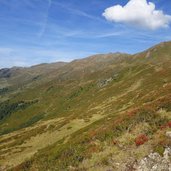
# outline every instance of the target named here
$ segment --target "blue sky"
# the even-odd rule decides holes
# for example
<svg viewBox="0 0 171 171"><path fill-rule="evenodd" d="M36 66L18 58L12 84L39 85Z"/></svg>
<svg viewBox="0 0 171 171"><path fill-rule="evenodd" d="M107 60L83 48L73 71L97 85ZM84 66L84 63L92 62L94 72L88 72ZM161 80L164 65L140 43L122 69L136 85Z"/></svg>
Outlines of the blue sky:
<svg viewBox="0 0 171 171"><path fill-rule="evenodd" d="M170 17L167 21L165 14L169 17L171 16L171 0L149 0L156 5L155 10L160 10L164 13L160 17L163 22L156 26L155 20L159 20L154 16L149 16L150 20L145 23L143 14L144 8L141 16L134 15L134 9L131 14L135 19L131 21L131 16L125 16L125 14L129 14L129 11L132 6L127 9L125 7L123 13L118 12L117 16L121 18L116 18L116 12L117 12L116 8L111 8L115 11L109 10L105 12L105 10L118 4L123 8L128 2L128 0L0 0L0 68L4 67L21 66L28 66L42 63L60 61L70 61L77 58L80 58L99 53L119 52L134 53L142 51L159 42L171 40ZM133 1L147 1L145 0L130 0ZM149 23L149 21L154 24L152 27Z"/></svg>

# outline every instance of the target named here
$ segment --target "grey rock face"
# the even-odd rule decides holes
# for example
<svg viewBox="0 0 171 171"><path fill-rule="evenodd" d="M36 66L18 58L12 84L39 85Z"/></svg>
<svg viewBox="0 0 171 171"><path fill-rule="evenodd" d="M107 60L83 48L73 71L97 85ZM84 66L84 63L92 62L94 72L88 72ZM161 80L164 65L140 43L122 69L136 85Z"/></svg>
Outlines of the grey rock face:
<svg viewBox="0 0 171 171"><path fill-rule="evenodd" d="M144 158L134 165L135 170L138 171L171 171L171 159L170 161L171 153L171 148L166 148L164 152L163 157L161 156L157 153L151 153L146 157Z"/></svg>
<svg viewBox="0 0 171 171"><path fill-rule="evenodd" d="M171 138L171 131L167 131L169 132L166 132L166 136L169 138Z"/></svg>
<svg viewBox="0 0 171 171"><path fill-rule="evenodd" d="M113 78L107 78L109 79L101 80L98 82L98 87L102 88L103 87L107 86L109 83L113 81Z"/></svg>

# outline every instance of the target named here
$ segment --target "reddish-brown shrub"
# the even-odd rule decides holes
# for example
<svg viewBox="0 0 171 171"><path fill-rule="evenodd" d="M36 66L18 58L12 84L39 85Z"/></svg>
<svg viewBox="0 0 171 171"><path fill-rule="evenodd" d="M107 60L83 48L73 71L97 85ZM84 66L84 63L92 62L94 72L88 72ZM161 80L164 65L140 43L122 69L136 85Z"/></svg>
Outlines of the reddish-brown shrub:
<svg viewBox="0 0 171 171"><path fill-rule="evenodd" d="M89 137L91 138L95 137L97 133L95 133L97 132L93 130L89 132Z"/></svg>
<svg viewBox="0 0 171 171"><path fill-rule="evenodd" d="M171 128L171 121L168 122L168 127Z"/></svg>
<svg viewBox="0 0 171 171"><path fill-rule="evenodd" d="M146 141L147 142L148 141L148 137L144 134L142 134L138 136L135 140L136 147L137 146L143 145Z"/></svg>
<svg viewBox="0 0 171 171"><path fill-rule="evenodd" d="M91 144L87 149L87 153L90 154L98 152L100 152L100 146L93 144Z"/></svg>
<svg viewBox="0 0 171 171"><path fill-rule="evenodd" d="M160 127L161 130L168 128L168 127L171 128L171 121L170 121L165 124L161 126Z"/></svg>
<svg viewBox="0 0 171 171"><path fill-rule="evenodd" d="M130 111L127 113L128 116L131 117L137 114L138 110L139 109L134 109Z"/></svg>
<svg viewBox="0 0 171 171"><path fill-rule="evenodd" d="M160 127L161 130L166 129L168 125L166 124L161 126Z"/></svg>

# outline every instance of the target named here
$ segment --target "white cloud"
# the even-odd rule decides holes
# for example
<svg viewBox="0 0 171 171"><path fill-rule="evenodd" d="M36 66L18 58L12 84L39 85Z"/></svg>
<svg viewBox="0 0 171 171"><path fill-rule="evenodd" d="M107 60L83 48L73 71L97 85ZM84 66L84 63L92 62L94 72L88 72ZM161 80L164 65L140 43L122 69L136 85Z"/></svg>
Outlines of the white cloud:
<svg viewBox="0 0 171 171"><path fill-rule="evenodd" d="M168 27L170 22L171 22L171 15L167 15L161 10L157 10L154 3L150 2L147 2L147 0L129 0L129 1L125 6L117 5L107 8L102 15L108 20L113 22L117 22L127 24L138 27L143 28L149 29L151 30L155 30L160 28L164 28Z"/></svg>

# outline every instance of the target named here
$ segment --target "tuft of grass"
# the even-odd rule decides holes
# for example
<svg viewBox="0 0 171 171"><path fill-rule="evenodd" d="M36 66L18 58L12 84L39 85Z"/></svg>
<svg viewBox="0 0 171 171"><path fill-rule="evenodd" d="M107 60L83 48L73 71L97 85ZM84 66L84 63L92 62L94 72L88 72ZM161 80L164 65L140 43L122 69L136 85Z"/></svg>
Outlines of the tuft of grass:
<svg viewBox="0 0 171 171"><path fill-rule="evenodd" d="M163 156L165 149L161 144L159 144L155 147L154 148L154 152L158 152L156 153L160 154L160 156Z"/></svg>

